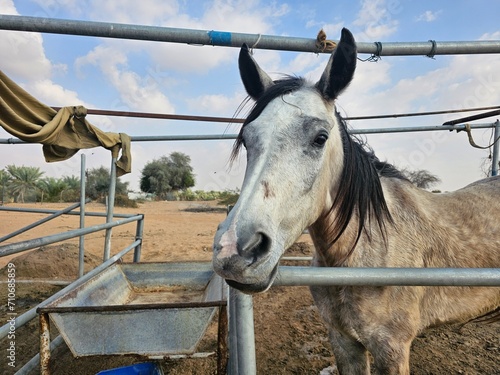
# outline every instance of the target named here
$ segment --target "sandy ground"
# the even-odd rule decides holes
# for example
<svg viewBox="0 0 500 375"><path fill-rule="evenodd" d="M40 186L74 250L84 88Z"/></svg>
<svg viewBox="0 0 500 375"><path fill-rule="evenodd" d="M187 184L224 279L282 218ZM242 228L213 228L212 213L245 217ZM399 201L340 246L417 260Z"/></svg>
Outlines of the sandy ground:
<svg viewBox="0 0 500 375"><path fill-rule="evenodd" d="M321 371L334 363L326 332L306 287L275 287L268 292L254 297L257 364L257 374L329 374L334 372ZM206 204L197 202L148 202L135 209L116 208L115 212L132 214L140 213L145 215L142 256L142 261L167 261L210 260L212 241L217 225L225 216L225 212L188 212L184 211ZM489 325L470 324L463 326L451 326L427 331L416 339L412 347L411 374L500 374L500 323ZM51 245L28 252L0 258L0 292L2 325L7 321L7 306L6 263L11 262L16 265L16 314L26 311L61 288L44 282L48 280L70 281L76 278L78 270L78 239L59 244ZM65 344L53 353L51 363L53 375L95 374L99 371L138 362L141 358L117 356L74 358ZM7 338L0 341L0 374L12 374L38 352L38 321L33 319L26 327L16 329L16 368L9 367L5 354L9 346ZM165 360L160 362L165 374L214 374L216 367L216 357L201 359ZM77 228L79 224L79 217L66 215L5 241L7 243L36 238ZM42 218L47 215L0 211L0 237ZM104 232L87 235L85 241L86 271L102 262L104 243ZM135 223L113 229L111 254L115 254L134 240L136 231ZM205 352L215 350L217 324L213 323L198 350ZM311 255L312 249L310 239L304 234L289 255ZM68 206L64 204L12 205L8 206L59 209ZM104 223L104 218L86 217L86 226ZM104 212L104 205L87 204L87 211ZM51 334L53 339L57 333L53 327ZM124 260L132 261L131 255Z"/></svg>

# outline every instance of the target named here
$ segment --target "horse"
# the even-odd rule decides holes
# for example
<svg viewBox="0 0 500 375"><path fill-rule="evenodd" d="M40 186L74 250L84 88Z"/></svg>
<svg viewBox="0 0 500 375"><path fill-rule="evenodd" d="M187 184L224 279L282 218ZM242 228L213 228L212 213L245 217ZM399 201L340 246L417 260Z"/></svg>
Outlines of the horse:
<svg viewBox="0 0 500 375"><path fill-rule="evenodd" d="M350 31L343 28L340 40L319 80L313 84L301 77L287 76L274 80L257 64L246 45L242 46L238 60L241 79L248 94L255 102L236 139L231 158L235 158L241 148L246 147L247 165L239 199L217 230L213 246L213 269L232 287L249 294L267 291L276 278L279 259L308 227L315 248L312 267L410 267L500 268L500 177L485 178L451 193L432 193L414 186L394 165L379 160L367 143L347 132L347 125L336 110L335 101L353 79L357 57L355 40ZM339 374L370 374L371 362L377 374L409 374L409 355L412 341L424 329L446 323L466 322L484 315L498 320L500 301L500 287L407 286L315 286L310 288L316 306L327 327Z"/></svg>

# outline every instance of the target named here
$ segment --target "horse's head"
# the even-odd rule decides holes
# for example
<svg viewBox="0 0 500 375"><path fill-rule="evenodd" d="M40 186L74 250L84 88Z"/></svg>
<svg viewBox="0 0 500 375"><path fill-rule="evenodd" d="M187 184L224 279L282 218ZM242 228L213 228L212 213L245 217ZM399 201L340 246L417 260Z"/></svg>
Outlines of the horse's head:
<svg viewBox="0 0 500 375"><path fill-rule="evenodd" d="M228 284L247 293L263 291L270 287L276 274L279 260L286 249L291 246L306 228L311 225L332 205L331 186L339 183L344 156L342 135L333 102L350 82L353 76L356 64L356 48L353 36L347 29L343 29L341 39L319 81L314 85L294 77L273 81L256 63L245 46L240 50L239 67L241 76L246 92L257 102L241 130L235 145L235 151L243 144L247 152L247 168L239 200L223 222L219 226L214 241L213 265L216 272L227 280ZM336 159L336 163L326 162Z"/></svg>

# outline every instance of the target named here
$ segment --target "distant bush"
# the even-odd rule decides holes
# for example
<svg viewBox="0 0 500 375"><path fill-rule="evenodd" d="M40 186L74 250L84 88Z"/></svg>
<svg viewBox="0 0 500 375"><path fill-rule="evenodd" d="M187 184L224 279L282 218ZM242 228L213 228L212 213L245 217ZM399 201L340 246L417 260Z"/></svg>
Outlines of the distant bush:
<svg viewBox="0 0 500 375"><path fill-rule="evenodd" d="M239 197L239 192L237 191L225 190L227 191L221 192L218 204L227 206L230 205L234 205L237 201Z"/></svg>
<svg viewBox="0 0 500 375"><path fill-rule="evenodd" d="M186 189L181 191L178 191L174 194L176 199L167 199L170 200L195 201L210 201L219 200L218 205L223 205L234 204L237 200L239 196L239 192L235 191L225 190L227 191L210 191L198 190L194 191L190 189Z"/></svg>
<svg viewBox="0 0 500 375"><path fill-rule="evenodd" d="M129 199L127 195L119 194L115 196L115 206L122 207L134 208L138 208L138 205L136 201L134 200Z"/></svg>
<svg viewBox="0 0 500 375"><path fill-rule="evenodd" d="M117 194L115 197L115 207L137 208L138 208L138 203L134 200L129 199L127 195L121 194ZM106 197L98 201L101 203L106 204Z"/></svg>

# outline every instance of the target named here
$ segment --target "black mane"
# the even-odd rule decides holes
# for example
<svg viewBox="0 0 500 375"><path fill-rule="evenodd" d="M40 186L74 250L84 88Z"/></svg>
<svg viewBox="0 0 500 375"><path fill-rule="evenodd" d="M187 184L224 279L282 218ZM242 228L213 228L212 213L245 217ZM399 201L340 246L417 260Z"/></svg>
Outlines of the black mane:
<svg viewBox="0 0 500 375"><path fill-rule="evenodd" d="M366 225L374 217L385 241L385 221L392 223L392 219L385 200L379 176L406 179L400 171L390 164L379 160L371 149L362 141L349 133L345 122L337 111L336 116L339 123L344 152L344 164L338 191L328 215L336 208L336 215L330 228L326 228L326 235L330 244L334 244L342 235L353 218L357 220L358 227L355 241L349 253L340 263L344 262L354 249ZM278 80L257 99L242 127L237 138L232 151L231 160L236 158L243 143L242 134L244 126L257 118L271 101L276 98L304 87L306 81L301 77L287 76L283 79ZM367 232L369 239L371 233Z"/></svg>
<svg viewBox="0 0 500 375"><path fill-rule="evenodd" d="M380 161L371 148L363 141L348 133L347 125L337 111L336 115L340 128L344 153L344 163L338 191L328 215L336 208L337 210L332 227L328 228L326 234L332 246L342 235L354 216L357 220L358 227L355 241L344 259L340 260L338 265L342 264L350 255L358 242L367 222L371 225L371 218L374 218L380 230L382 236L385 242L385 222L393 223L392 218L386 203L380 180L380 176L407 180L399 170L389 163ZM365 232L370 240L370 231Z"/></svg>

